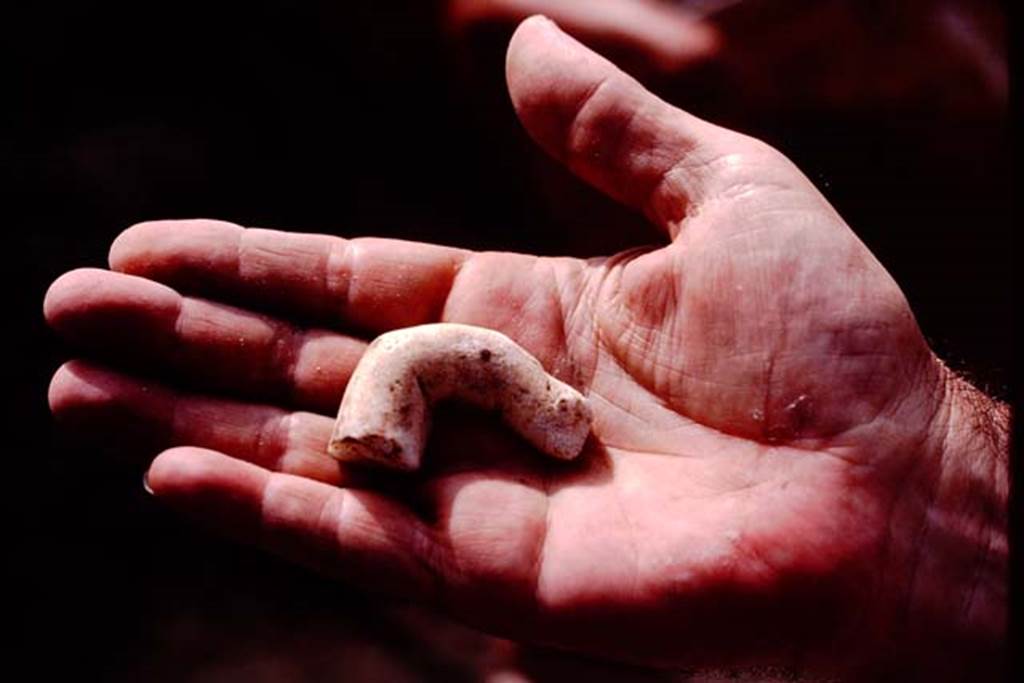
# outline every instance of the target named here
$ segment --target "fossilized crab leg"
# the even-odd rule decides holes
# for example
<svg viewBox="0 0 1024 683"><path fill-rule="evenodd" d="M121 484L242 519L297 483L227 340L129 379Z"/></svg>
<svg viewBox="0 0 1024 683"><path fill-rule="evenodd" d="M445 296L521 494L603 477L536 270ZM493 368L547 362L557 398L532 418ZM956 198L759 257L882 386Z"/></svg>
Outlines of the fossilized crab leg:
<svg viewBox="0 0 1024 683"><path fill-rule="evenodd" d="M328 447L329 454L340 460L368 460L406 470L418 469L429 428L431 407L436 401L451 398L500 412L505 422L536 448L559 459L572 459L579 454L589 433L592 414L585 398L575 389L549 375L539 361L505 335L486 328L450 323L441 323L406 328L380 335L368 348L349 381Z"/></svg>

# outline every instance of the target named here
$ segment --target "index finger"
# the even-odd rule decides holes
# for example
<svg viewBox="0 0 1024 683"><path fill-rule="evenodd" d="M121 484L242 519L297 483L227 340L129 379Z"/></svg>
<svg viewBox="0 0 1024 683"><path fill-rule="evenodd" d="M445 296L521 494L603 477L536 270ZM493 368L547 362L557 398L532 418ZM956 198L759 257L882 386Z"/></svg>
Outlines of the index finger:
<svg viewBox="0 0 1024 683"><path fill-rule="evenodd" d="M438 321L457 272L471 252L448 247L405 241L373 238L345 239L339 237L249 228L214 220L174 220L140 223L125 230L112 245L108 261L112 270L137 275L170 285L181 292L229 302L374 333L396 328Z"/></svg>

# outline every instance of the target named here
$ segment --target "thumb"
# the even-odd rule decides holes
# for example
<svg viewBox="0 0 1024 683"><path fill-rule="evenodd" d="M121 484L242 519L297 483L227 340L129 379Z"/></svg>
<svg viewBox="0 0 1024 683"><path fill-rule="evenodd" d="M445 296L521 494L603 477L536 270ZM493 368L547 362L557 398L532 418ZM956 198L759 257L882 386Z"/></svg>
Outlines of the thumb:
<svg viewBox="0 0 1024 683"><path fill-rule="evenodd" d="M512 102L522 123L536 142L585 180L616 199L639 210L674 237L687 213L696 205L738 181L730 172L739 156L767 147L758 141L698 119L662 101L606 59L571 38L546 17L534 16L522 22L510 41L506 63L506 77Z"/></svg>

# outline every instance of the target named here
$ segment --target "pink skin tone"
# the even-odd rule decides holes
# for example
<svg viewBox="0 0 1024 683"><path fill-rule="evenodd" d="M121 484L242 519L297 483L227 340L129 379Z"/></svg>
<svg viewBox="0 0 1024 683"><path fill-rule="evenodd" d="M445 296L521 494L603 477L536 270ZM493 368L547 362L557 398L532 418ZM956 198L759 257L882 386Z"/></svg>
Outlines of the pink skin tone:
<svg viewBox="0 0 1024 683"><path fill-rule="evenodd" d="M486 253L408 242L293 234L202 220L146 223L127 230L111 246L110 270L74 270L53 283L44 306L49 323L69 340L174 378L179 388L79 359L62 366L50 386L52 411L71 429L143 451L166 448L149 467L148 482L157 498L243 542L254 543L367 589L429 603L470 624L508 637L651 666L739 666L769 663L850 674L910 668L922 676L984 670L1005 629L1007 411L954 377L929 350L898 286L806 178L776 150L673 109L543 18L524 21L508 48L507 83L520 120L538 143L590 183L643 213L664 230L665 244L592 260ZM576 463L549 463L497 423L455 411L435 426L427 470L381 487L326 456L326 445L344 386L369 338L389 329L437 321L473 324L500 330L530 351L555 375L585 389L595 413L594 438Z"/></svg>
<svg viewBox="0 0 1024 683"><path fill-rule="evenodd" d="M718 71L711 86L729 101L737 120L756 126L759 113L815 107L837 110L923 108L932 116L1005 116L1008 88L1003 11L998 2L920 0L867 7L854 0L805 0L801 2L723 1L699 4L693 10L670 0L448 0L445 21L456 36L466 36L479 26L508 26L508 30L533 13L549 16L572 35L595 49L610 49L653 78L680 78L699 65L716 64ZM685 88L676 94L688 97Z"/></svg>
<svg viewBox="0 0 1024 683"><path fill-rule="evenodd" d="M450 0L446 6L446 23L456 33L463 33L478 25L495 22L511 26L536 13L549 17L571 34L589 45L612 46L642 60L662 72L671 73L706 59L717 50L719 38L717 32L709 25L700 21L691 13L662 0L590 0L586 3L575 0Z"/></svg>

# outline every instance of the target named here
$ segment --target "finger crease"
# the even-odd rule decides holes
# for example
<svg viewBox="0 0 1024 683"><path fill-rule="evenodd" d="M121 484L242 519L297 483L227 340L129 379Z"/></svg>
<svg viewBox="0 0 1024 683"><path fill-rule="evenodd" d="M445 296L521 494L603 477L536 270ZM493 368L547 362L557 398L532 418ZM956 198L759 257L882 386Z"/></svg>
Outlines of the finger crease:
<svg viewBox="0 0 1024 683"><path fill-rule="evenodd" d="M328 303L329 311L332 315L338 315L347 307L351 291L351 283L353 268L351 243L340 239L331 240L325 265L322 285L325 293L325 298ZM332 307L336 305L340 306L342 310Z"/></svg>
<svg viewBox="0 0 1024 683"><path fill-rule="evenodd" d="M430 530L425 528L418 521L413 523L409 533L411 537L409 544L412 550L412 558L425 574L425 583L430 593L425 597L428 602L439 603L444 595L444 587L452 580L451 575L455 573L448 547L439 543L435 535Z"/></svg>
<svg viewBox="0 0 1024 683"><path fill-rule="evenodd" d="M563 157L571 166L571 161L576 155L576 145L579 132L591 125L585 121L585 112L588 106L609 83L613 81L613 76L605 76L598 81L583 94L575 106L573 114L566 132L566 142L562 151Z"/></svg>
<svg viewBox="0 0 1024 683"><path fill-rule="evenodd" d="M244 262L246 247L246 237L249 233L249 228L243 228L238 234L238 240L236 244L235 265L235 281L245 283L244 270Z"/></svg>
<svg viewBox="0 0 1024 683"><path fill-rule="evenodd" d="M186 344L183 343L185 339L186 315L187 301L185 297L179 295L177 299L177 304L172 329L172 336L166 350L169 357L170 364L175 367L180 367L180 363Z"/></svg>
<svg viewBox="0 0 1024 683"><path fill-rule="evenodd" d="M292 399L297 386L297 379L298 365L301 348L305 345L307 333L287 325L280 325L275 331L269 363L269 374L272 383L276 385L282 395L288 400Z"/></svg>
<svg viewBox="0 0 1024 683"><path fill-rule="evenodd" d="M289 436L291 429L292 413L287 413L282 415L274 415L265 419L258 431L254 451L258 462L275 471L283 471L283 464L289 450Z"/></svg>

